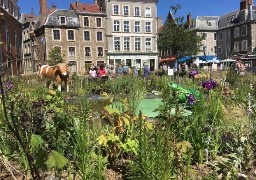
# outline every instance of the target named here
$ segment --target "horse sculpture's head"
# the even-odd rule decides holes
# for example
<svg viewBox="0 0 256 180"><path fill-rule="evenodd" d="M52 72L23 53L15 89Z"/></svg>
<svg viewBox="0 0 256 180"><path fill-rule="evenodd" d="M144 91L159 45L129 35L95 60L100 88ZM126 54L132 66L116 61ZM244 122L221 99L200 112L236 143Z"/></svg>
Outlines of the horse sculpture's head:
<svg viewBox="0 0 256 180"><path fill-rule="evenodd" d="M53 68L57 70L59 73L60 74L63 76L67 76L68 74L69 69L69 65L64 63L60 63L56 65L53 67Z"/></svg>

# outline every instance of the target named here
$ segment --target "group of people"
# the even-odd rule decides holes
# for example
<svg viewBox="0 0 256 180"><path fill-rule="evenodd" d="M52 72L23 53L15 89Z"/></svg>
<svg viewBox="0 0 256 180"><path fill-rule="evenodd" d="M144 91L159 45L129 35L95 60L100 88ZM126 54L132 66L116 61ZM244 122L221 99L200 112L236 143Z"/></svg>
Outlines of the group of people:
<svg viewBox="0 0 256 180"><path fill-rule="evenodd" d="M94 66L94 64L91 64L89 72L90 78L90 79L94 79L106 76L111 79L111 78L115 78L116 76L125 75L131 75L131 74L135 77L137 77L139 74L139 69L135 66L131 68L131 67L126 64L125 65L119 64L117 68L114 68L114 66L111 66L107 68L102 64L98 67ZM144 64L143 70L143 74L144 78L145 78L149 77L150 71L150 69L148 65L146 64ZM115 70L116 69L118 70Z"/></svg>
<svg viewBox="0 0 256 180"><path fill-rule="evenodd" d="M106 76L107 71L106 70L106 69L102 63L99 67L94 66L94 64L91 64L89 72L90 76L90 78L97 78L101 77Z"/></svg>
<svg viewBox="0 0 256 180"><path fill-rule="evenodd" d="M238 74L243 75L244 75L245 69L244 61L243 63L241 59L242 58L237 58L235 65L235 69Z"/></svg>

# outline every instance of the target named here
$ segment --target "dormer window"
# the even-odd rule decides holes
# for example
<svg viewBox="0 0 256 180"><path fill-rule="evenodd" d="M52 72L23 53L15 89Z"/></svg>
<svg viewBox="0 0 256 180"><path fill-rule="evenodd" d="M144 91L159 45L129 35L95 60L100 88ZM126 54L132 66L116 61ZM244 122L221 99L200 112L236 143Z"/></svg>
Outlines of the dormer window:
<svg viewBox="0 0 256 180"><path fill-rule="evenodd" d="M66 25L66 17L64 16L60 16L60 24L62 25Z"/></svg>
<svg viewBox="0 0 256 180"><path fill-rule="evenodd" d="M212 23L209 21L207 21L207 25L210 26L212 26Z"/></svg>

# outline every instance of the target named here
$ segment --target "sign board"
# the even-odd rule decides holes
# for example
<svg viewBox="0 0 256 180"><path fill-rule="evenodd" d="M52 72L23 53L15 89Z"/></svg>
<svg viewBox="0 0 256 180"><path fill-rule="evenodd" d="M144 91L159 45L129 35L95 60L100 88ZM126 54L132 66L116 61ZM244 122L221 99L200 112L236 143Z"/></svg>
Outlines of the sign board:
<svg viewBox="0 0 256 180"><path fill-rule="evenodd" d="M174 74L174 69L168 69L168 74L169 76L173 76Z"/></svg>

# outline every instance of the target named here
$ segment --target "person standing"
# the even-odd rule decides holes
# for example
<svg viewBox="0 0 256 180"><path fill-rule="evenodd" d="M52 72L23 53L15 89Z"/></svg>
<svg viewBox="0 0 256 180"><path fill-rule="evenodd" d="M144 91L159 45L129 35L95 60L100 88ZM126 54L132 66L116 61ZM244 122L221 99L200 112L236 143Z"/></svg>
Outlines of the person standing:
<svg viewBox="0 0 256 180"><path fill-rule="evenodd" d="M146 63L144 66L144 78L148 78L149 76L150 70L148 65Z"/></svg>
<svg viewBox="0 0 256 180"><path fill-rule="evenodd" d="M138 70L136 66L134 66L134 68L133 73L134 77L138 77Z"/></svg>
<svg viewBox="0 0 256 180"><path fill-rule="evenodd" d="M123 69L121 64L119 64L118 71L117 70L118 75L122 75L123 73Z"/></svg>
<svg viewBox="0 0 256 180"><path fill-rule="evenodd" d="M128 74L129 68L127 65L128 64L124 65L123 70L123 74Z"/></svg>
<svg viewBox="0 0 256 180"><path fill-rule="evenodd" d="M167 66L164 62L162 69L163 67L164 74L167 74Z"/></svg>
<svg viewBox="0 0 256 180"><path fill-rule="evenodd" d="M102 63L98 69L98 77L106 76L106 70L103 64Z"/></svg>

